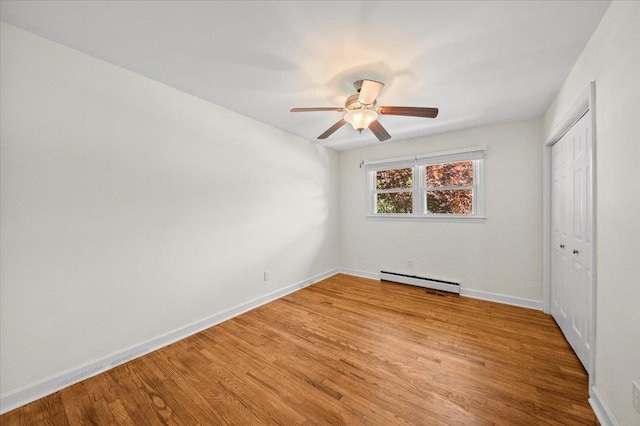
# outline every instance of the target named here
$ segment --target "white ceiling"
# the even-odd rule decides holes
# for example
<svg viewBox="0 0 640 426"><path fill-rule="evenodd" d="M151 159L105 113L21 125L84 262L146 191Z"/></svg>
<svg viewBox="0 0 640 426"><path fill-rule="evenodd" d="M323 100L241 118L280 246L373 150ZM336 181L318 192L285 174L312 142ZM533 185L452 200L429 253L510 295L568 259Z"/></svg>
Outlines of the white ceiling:
<svg viewBox="0 0 640 426"><path fill-rule="evenodd" d="M545 112L608 7L609 1L566 1L407 1L355 2L339 1L213 1L1 1L0 18L4 21L309 140L314 139L342 117L339 112L289 113L291 107L342 106L347 96L354 92L352 82L366 77L387 83L378 99L380 105L439 106L441 114L435 119L383 116L379 120L392 136L388 142L466 128L537 117ZM339 150L380 143L369 130L360 134L346 125L321 144Z"/></svg>

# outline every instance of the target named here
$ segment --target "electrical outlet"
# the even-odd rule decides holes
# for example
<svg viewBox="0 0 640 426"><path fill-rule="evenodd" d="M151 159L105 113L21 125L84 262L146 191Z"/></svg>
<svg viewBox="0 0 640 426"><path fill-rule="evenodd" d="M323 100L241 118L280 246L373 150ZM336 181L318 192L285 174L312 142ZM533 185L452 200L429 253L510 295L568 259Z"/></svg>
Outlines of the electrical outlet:
<svg viewBox="0 0 640 426"><path fill-rule="evenodd" d="M269 281L270 277L270 272L268 271L264 271L264 281Z"/></svg>
<svg viewBox="0 0 640 426"><path fill-rule="evenodd" d="M636 411L640 414L640 385L636 382L634 381L632 382L633 386L633 405Z"/></svg>

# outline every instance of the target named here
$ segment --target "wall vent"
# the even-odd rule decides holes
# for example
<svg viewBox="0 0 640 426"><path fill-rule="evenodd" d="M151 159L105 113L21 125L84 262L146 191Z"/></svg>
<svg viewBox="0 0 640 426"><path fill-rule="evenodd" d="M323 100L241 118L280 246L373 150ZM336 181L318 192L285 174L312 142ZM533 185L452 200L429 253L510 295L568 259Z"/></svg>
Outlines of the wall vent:
<svg viewBox="0 0 640 426"><path fill-rule="evenodd" d="M413 285L431 289L449 292L457 294L460 294L460 283L438 279L418 276L399 273L386 271L380 271L380 280Z"/></svg>

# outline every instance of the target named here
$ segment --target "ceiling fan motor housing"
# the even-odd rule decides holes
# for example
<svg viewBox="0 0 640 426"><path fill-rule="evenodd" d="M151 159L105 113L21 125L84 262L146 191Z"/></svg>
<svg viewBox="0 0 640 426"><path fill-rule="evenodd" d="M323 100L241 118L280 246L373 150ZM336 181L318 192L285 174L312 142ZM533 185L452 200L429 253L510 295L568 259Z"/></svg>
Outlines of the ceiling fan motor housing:
<svg viewBox="0 0 640 426"><path fill-rule="evenodd" d="M351 95L346 99L345 104L345 108L350 111L353 110L365 108L370 109L374 109L377 104L377 101L374 101L374 103L370 105L366 105L359 102L359 93L356 93Z"/></svg>
<svg viewBox="0 0 640 426"><path fill-rule="evenodd" d="M358 99L359 95L360 94L356 93L351 95L346 99L345 103L345 107L346 109L351 110L355 109L360 106Z"/></svg>

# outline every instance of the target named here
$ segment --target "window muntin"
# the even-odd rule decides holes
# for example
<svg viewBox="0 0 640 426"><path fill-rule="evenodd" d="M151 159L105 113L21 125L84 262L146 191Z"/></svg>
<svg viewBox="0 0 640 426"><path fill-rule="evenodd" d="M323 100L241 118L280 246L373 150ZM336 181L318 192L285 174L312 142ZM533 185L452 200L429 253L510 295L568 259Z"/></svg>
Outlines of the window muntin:
<svg viewBox="0 0 640 426"><path fill-rule="evenodd" d="M374 161L366 165L369 193L369 207L367 215L372 218L388 218L458 220L484 220L484 190L483 186L484 152L482 148L452 151L386 160Z"/></svg>

